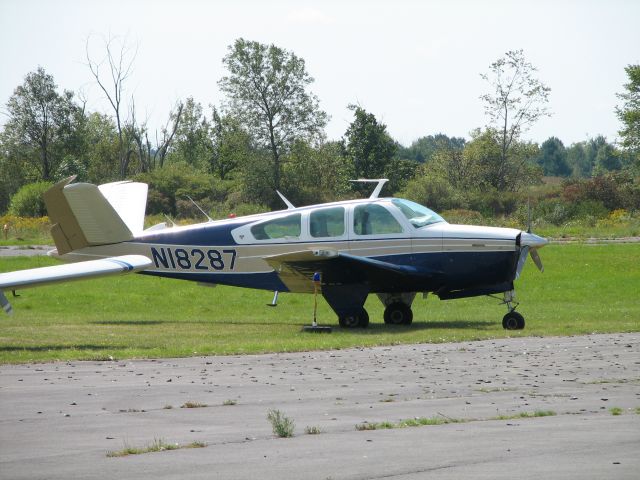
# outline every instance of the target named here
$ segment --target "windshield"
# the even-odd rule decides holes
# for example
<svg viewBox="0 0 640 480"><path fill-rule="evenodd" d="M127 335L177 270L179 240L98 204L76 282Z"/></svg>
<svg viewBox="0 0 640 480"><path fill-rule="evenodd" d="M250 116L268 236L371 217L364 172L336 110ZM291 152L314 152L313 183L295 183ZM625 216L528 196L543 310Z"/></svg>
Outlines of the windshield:
<svg viewBox="0 0 640 480"><path fill-rule="evenodd" d="M419 228L428 225L440 222L445 222L445 220L439 215L426 207L411 201L403 199L393 199L392 202L404 215L415 228Z"/></svg>

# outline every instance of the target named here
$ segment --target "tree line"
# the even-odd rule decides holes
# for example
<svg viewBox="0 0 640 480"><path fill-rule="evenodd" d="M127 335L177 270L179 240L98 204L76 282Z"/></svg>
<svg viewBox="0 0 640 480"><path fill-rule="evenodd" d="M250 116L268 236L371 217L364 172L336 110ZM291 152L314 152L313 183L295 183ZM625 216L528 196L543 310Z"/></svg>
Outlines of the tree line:
<svg viewBox="0 0 640 480"><path fill-rule="evenodd" d="M470 140L439 134L423 136L405 147L390 136L385 125L359 104L348 105L354 117L340 140L326 140L325 128L329 118L311 89L314 79L309 74L304 60L289 50L240 38L230 45L223 61L227 73L217 82L223 95L218 105L203 106L190 97L176 102L160 131L152 132L127 90L137 51L120 38L108 38L101 41L98 55L92 54L87 40L87 72L108 102L108 112L88 111L86 98L80 93L60 89L42 66L27 74L6 104L7 121L0 132L0 212L44 214L39 194L53 182L74 174L80 180L99 184L126 178L149 182L148 212L191 217L196 214L189 196L215 215L240 214L283 207L275 191L283 191L294 204L300 205L330 201L366 193L348 180L355 178L390 178L384 194L401 194L436 208L468 206L471 196L485 195L497 201L541 182L543 175L580 179L621 172L637 181L640 161L640 65L631 65L625 69L630 81L619 96L621 104L615 108L623 126L619 146L600 136L567 146L554 136L539 145L524 139L524 133L536 122L548 115L550 88L537 78L537 69L527 61L522 50L510 51L490 65L482 76L488 88L482 98L488 123L470 133Z"/></svg>

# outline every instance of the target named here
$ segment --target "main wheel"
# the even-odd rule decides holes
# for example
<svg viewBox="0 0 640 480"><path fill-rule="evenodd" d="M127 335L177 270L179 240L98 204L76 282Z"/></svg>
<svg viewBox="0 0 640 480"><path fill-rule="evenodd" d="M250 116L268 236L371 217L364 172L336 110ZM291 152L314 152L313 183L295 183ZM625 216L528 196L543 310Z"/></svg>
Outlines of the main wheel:
<svg viewBox="0 0 640 480"><path fill-rule="evenodd" d="M344 328L367 328L369 324L369 317L368 312L363 307L358 314L352 314L339 317L339 325Z"/></svg>
<svg viewBox="0 0 640 480"><path fill-rule="evenodd" d="M386 324L399 325L411 325L413 318L413 314L411 308L407 305L401 302L394 302L387 306L384 312L384 321Z"/></svg>
<svg viewBox="0 0 640 480"><path fill-rule="evenodd" d="M511 311L504 316L502 324L504 329L509 330L519 330L524 329L525 325L525 321L523 316L519 313L515 311Z"/></svg>

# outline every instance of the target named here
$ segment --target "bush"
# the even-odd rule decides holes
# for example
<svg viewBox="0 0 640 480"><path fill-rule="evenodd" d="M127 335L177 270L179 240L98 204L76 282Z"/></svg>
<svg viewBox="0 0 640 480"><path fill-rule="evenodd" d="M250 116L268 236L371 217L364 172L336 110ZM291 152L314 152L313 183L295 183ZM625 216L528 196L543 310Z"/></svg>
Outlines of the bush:
<svg viewBox="0 0 640 480"><path fill-rule="evenodd" d="M43 193L49 189L53 184L50 182L38 182L29 184L20 188L16 194L12 196L9 211L11 215L22 217L41 217L46 215L47 213L43 198Z"/></svg>
<svg viewBox="0 0 640 480"><path fill-rule="evenodd" d="M294 429L294 422L290 418L286 417L283 413L278 410L268 410L267 418L272 425L273 433L279 437L292 437Z"/></svg>
<svg viewBox="0 0 640 480"><path fill-rule="evenodd" d="M187 195L197 201L207 197L212 190L213 179L211 175L196 171L191 167L182 163L176 163L167 165L149 172L137 175L134 180L147 183L149 187L147 214L167 214L173 216L179 214L177 200L184 200L190 204ZM188 204L181 204L183 213Z"/></svg>
<svg viewBox="0 0 640 480"><path fill-rule="evenodd" d="M475 225L480 224L484 222L484 218L481 213L473 210L459 209L453 209L449 210L446 210L440 213L445 220L450 223L457 224L466 224Z"/></svg>

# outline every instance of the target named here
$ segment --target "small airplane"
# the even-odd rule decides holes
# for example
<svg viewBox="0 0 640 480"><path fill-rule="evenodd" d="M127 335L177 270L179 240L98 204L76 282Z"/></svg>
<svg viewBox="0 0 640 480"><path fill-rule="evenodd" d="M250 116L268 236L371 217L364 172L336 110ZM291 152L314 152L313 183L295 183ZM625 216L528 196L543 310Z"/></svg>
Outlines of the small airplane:
<svg viewBox="0 0 640 480"><path fill-rule="evenodd" d="M164 223L143 229L148 186L143 183L123 181L98 186L86 183L73 183L74 176L53 185L43 196L52 223L51 234L57 248L48 254L70 264L31 269L0 274L0 305L10 314L12 307L3 292L60 282L132 272L193 281L209 286L218 284L274 291L274 306L279 292L313 293L317 288L338 317L340 326L345 328L368 327L369 316L363 305L369 294L376 294L384 305L384 320L386 324L407 325L413 322L412 304L417 293L433 293L443 300L502 293L508 311L503 320L503 327L510 330L523 329L525 325L514 298L514 280L519 278L528 254L539 269L544 270L537 250L547 244L547 239L518 229L448 224L439 214L419 204L401 198L378 198L387 179L361 179L356 181L378 183L369 198L321 204L296 208L279 192L287 210L206 222L187 226L168 226Z"/></svg>

